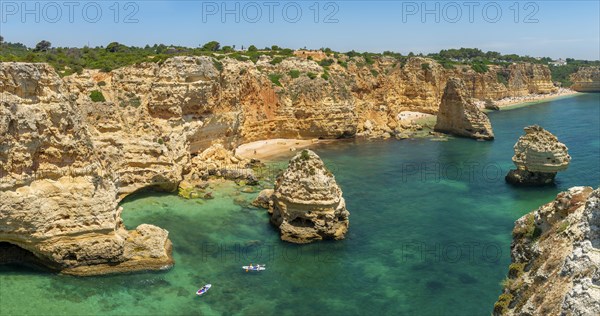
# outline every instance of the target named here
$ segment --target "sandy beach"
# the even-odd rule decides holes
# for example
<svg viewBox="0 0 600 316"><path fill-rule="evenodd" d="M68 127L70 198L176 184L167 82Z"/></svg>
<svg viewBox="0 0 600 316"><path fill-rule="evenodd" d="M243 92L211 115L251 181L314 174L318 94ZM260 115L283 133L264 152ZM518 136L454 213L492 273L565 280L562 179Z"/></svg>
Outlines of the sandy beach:
<svg viewBox="0 0 600 316"><path fill-rule="evenodd" d="M293 152L303 148L305 148L324 141L316 139L309 140L291 139L271 139L267 140L264 140L243 144L235 149L235 154L242 158L251 159L268 160L275 157L280 156L288 152Z"/></svg>
<svg viewBox="0 0 600 316"><path fill-rule="evenodd" d="M578 92L568 89L562 88L558 88L560 89L556 92L548 94L532 94L524 96L518 97L510 97L499 100L494 101L494 104L498 106L501 109L506 109L514 106L518 106L525 105L525 103L537 103L543 101L548 101L555 98L577 94Z"/></svg>

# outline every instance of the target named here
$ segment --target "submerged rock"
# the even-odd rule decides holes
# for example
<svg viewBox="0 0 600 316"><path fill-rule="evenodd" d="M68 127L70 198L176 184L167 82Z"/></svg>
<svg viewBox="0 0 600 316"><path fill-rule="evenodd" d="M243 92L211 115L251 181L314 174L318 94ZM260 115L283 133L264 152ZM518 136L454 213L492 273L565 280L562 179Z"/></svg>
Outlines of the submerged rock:
<svg viewBox="0 0 600 316"><path fill-rule="evenodd" d="M270 209L270 205L271 197L274 191L273 189L263 189L252 203L254 206L266 209Z"/></svg>
<svg viewBox="0 0 600 316"><path fill-rule="evenodd" d="M481 111L468 96L467 90L461 79L455 78L449 78L441 101L434 130L440 132L452 134L459 136L485 140L492 140L494 136L490 122L486 114Z"/></svg>
<svg viewBox="0 0 600 316"><path fill-rule="evenodd" d="M507 182L518 185L544 185L553 183L557 172L567 169L571 158L568 154L568 148L562 143L551 133L539 126L535 125L524 128L526 134L520 137L514 147L515 154L512 159L517 168L510 171L506 177Z"/></svg>
<svg viewBox="0 0 600 316"><path fill-rule="evenodd" d="M291 159L287 170L277 179L270 207L271 222L280 229L282 240L295 243L307 243L324 239L343 239L348 229L349 222L348 218L349 214L345 206L345 201L333 175L325 166L322 160L313 152L309 150L303 150Z"/></svg>

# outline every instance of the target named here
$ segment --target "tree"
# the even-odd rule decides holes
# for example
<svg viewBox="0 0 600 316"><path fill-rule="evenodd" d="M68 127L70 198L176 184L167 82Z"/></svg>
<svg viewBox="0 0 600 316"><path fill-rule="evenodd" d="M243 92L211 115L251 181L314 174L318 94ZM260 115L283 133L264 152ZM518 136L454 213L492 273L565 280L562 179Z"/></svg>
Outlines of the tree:
<svg viewBox="0 0 600 316"><path fill-rule="evenodd" d="M216 41L212 41L205 43L201 48L202 50L207 51L218 51L220 48L220 43Z"/></svg>
<svg viewBox="0 0 600 316"><path fill-rule="evenodd" d="M223 46L222 50L224 51L222 52L229 53L233 51L233 48L230 46Z"/></svg>
<svg viewBox="0 0 600 316"><path fill-rule="evenodd" d="M251 44L248 48L248 51L251 52L256 52L257 50L256 46L252 45Z"/></svg>
<svg viewBox="0 0 600 316"><path fill-rule="evenodd" d="M3 36L0 36L0 43L1 45L4 41L4 40Z"/></svg>
<svg viewBox="0 0 600 316"><path fill-rule="evenodd" d="M271 48L271 50L277 51L275 50L280 50L280 47L276 45L272 45Z"/></svg>
<svg viewBox="0 0 600 316"><path fill-rule="evenodd" d="M120 51L122 48L124 46L117 42L112 42L106 46L106 51L114 53Z"/></svg>
<svg viewBox="0 0 600 316"><path fill-rule="evenodd" d="M43 40L38 43L37 43L35 48L34 51L46 51L51 47L51 43L49 41Z"/></svg>

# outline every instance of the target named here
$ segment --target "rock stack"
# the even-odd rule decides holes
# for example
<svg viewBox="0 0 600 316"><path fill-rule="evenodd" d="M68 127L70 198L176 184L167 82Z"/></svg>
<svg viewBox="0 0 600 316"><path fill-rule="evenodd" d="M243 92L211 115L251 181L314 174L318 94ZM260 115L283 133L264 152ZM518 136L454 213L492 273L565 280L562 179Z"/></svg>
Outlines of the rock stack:
<svg viewBox="0 0 600 316"><path fill-rule="evenodd" d="M271 200L269 211L272 223L279 228L282 240L295 243L306 243L326 239L333 239L338 240L344 238L349 226L349 214L345 206L345 201L332 173L326 168L322 160L313 152L309 150L303 150L291 159L288 168L277 180Z"/></svg>
<svg viewBox="0 0 600 316"><path fill-rule="evenodd" d="M509 171L505 179L510 183L520 185L544 185L553 183L557 172L567 169L571 158L568 154L568 148L562 143L551 133L539 126L535 125L524 128L526 134L520 137L514 147L515 154L512 159L517 168Z"/></svg>
<svg viewBox="0 0 600 316"><path fill-rule="evenodd" d="M481 111L467 95L467 90L461 79L455 78L449 78L440 105L439 111L437 115L437 121L434 130L440 132L452 134L459 136L485 140L492 140L494 136L490 122L486 114Z"/></svg>

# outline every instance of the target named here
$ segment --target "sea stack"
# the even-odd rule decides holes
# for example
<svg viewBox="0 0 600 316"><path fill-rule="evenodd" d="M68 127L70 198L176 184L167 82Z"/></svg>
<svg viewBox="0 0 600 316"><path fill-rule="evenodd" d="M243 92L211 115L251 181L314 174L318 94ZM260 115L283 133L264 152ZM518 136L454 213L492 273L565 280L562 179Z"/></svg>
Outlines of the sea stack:
<svg viewBox="0 0 600 316"><path fill-rule="evenodd" d="M289 242L303 244L325 239L333 239L338 240L344 238L349 226L349 213L346 209L341 189L337 184L333 175L326 167L318 155L309 150L303 150L291 159L287 170L277 179L269 211L271 215L271 222L278 227L281 233L281 239Z"/></svg>
<svg viewBox="0 0 600 316"><path fill-rule="evenodd" d="M559 142L556 136L539 126L534 125L524 128L526 134L520 137L514 147L515 154L512 159L517 168L509 171L505 179L509 183L517 185L543 185L552 184L558 171L566 170L570 162L571 158L568 153L568 149L563 143Z"/></svg>
<svg viewBox="0 0 600 316"><path fill-rule="evenodd" d="M439 132L453 134L458 136L467 137L484 140L493 140L494 136L489 118L474 103L468 95L467 90L461 79L455 78L449 78L444 91L437 116L437 121L434 130Z"/></svg>

